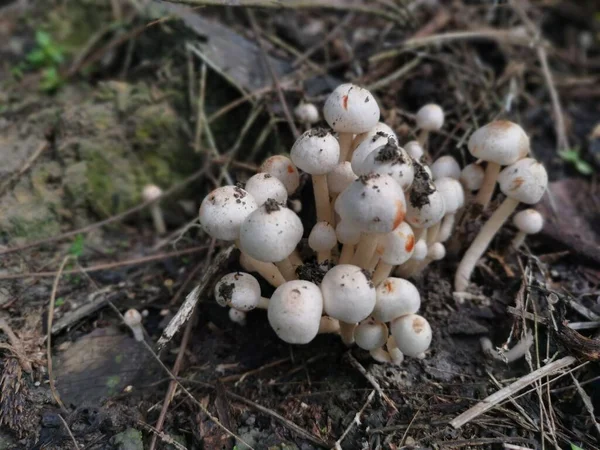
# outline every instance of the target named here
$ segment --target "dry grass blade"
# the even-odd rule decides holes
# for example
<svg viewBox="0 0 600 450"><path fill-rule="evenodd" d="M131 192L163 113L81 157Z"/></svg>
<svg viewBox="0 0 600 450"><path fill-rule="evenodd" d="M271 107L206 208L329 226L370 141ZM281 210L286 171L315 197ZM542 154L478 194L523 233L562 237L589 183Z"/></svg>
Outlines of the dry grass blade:
<svg viewBox="0 0 600 450"><path fill-rule="evenodd" d="M392 400L384 393L381 387L375 378L370 374L367 371L354 357L350 351L346 352L346 356L352 366L356 368L367 380L375 389L381 398L383 400L391 407L397 412L398 410L396 406Z"/></svg>
<svg viewBox="0 0 600 450"><path fill-rule="evenodd" d="M64 426L67 432L73 443L74 448L77 450L79 449L79 446L73 434L64 418L59 414L58 413L58 417Z"/></svg>
<svg viewBox="0 0 600 450"><path fill-rule="evenodd" d="M360 418L368 406L371 402L377 390L372 390L370 394L368 395L367 399L361 409L356 413L355 417L345 430L338 440L336 441L334 446L335 450L342 450L341 443L353 428L355 424L360 426Z"/></svg>

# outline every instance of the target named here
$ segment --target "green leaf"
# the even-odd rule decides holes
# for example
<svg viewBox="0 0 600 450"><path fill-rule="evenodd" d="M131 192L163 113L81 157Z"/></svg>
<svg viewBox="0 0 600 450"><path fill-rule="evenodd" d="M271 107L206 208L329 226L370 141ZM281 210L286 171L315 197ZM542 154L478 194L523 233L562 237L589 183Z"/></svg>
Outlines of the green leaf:
<svg viewBox="0 0 600 450"><path fill-rule="evenodd" d="M59 297L59 298L55 300L55 307L58 307L62 306L65 302L65 301L64 297Z"/></svg>
<svg viewBox="0 0 600 450"><path fill-rule="evenodd" d="M569 445L571 446L571 450L584 450L584 449L572 443Z"/></svg>
<svg viewBox="0 0 600 450"><path fill-rule="evenodd" d="M37 67L42 66L46 60L46 55L43 50L39 49L35 49L37 50L33 50L27 54L26 59L29 63Z"/></svg>
<svg viewBox="0 0 600 450"><path fill-rule="evenodd" d="M69 254L76 258L81 256L83 252L84 248L84 239L83 235L79 234L80 235L77 235L74 241L71 245L69 249Z"/></svg>
<svg viewBox="0 0 600 450"><path fill-rule="evenodd" d="M55 90L59 87L62 82L61 78L56 67L52 67L43 70L42 75L42 79L39 86L42 91L47 92L51 92Z"/></svg>
<svg viewBox="0 0 600 450"><path fill-rule="evenodd" d="M594 171L592 166L587 162L583 160L579 160L575 162L575 166L576 168L581 174L586 175L591 175Z"/></svg>
<svg viewBox="0 0 600 450"><path fill-rule="evenodd" d="M570 162L574 162L578 160L579 158L579 154L577 150L565 150L559 152L559 156L565 161Z"/></svg>
<svg viewBox="0 0 600 450"><path fill-rule="evenodd" d="M38 45L43 48L48 46L51 45L52 40L50 35L44 31L38 30L36 33L35 38Z"/></svg>

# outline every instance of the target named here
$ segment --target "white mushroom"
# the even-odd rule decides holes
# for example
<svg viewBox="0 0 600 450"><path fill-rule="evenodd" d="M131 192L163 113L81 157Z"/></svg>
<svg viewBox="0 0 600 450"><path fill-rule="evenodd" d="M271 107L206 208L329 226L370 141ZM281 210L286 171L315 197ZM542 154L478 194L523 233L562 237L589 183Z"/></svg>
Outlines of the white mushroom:
<svg viewBox="0 0 600 450"><path fill-rule="evenodd" d="M410 281L400 278L390 277L383 280L376 290L376 303L372 315L377 320L384 322L390 322L399 317L408 314L414 314L419 310L421 303L420 295L416 287Z"/></svg>
<svg viewBox="0 0 600 450"><path fill-rule="evenodd" d="M239 239L240 227L245 218L258 208L256 201L248 192L237 186L224 186L214 190L205 197L201 204L199 212L199 217L200 223L204 231L214 238L229 241Z"/></svg>
<svg viewBox="0 0 600 450"><path fill-rule="evenodd" d="M301 123L307 127L311 126L319 121L319 113L317 108L314 104L310 103L300 103L294 110L294 114L297 120Z"/></svg>
<svg viewBox="0 0 600 450"><path fill-rule="evenodd" d="M350 263L354 254L355 247L360 242L361 236L361 232L357 225L348 220L341 220L336 227L336 236L338 241L343 244L342 251L340 255L339 264L346 264Z"/></svg>
<svg viewBox="0 0 600 450"><path fill-rule="evenodd" d="M130 328L133 334L136 341L140 342L144 340L144 330L142 324L142 316L137 309L128 309L123 316L125 324Z"/></svg>
<svg viewBox="0 0 600 450"><path fill-rule="evenodd" d="M418 141L410 141L404 145L404 149L416 162L420 161L424 153L424 149Z"/></svg>
<svg viewBox="0 0 600 450"><path fill-rule="evenodd" d="M340 153L340 148L338 142L333 135L324 129L319 128L310 130L306 132L296 140L291 150L291 157L293 162L302 170L310 174L312 178L317 214L317 220L332 223L332 217L329 200L329 191L327 181L327 174L337 166Z"/></svg>
<svg viewBox="0 0 600 450"><path fill-rule="evenodd" d="M389 276L394 266L406 263L412 257L415 245L415 237L412 228L406 222L402 222L396 229L382 237L378 241L375 253L381 258L373 275L373 283L377 286L383 280Z"/></svg>
<svg viewBox="0 0 600 450"><path fill-rule="evenodd" d="M155 230L158 234L163 234L166 232L166 228L163 217L159 202L157 201L162 194L162 190L157 186L152 184L148 184L143 189L142 196L144 201L147 202L151 201L153 202L150 206L150 210L152 217Z"/></svg>
<svg viewBox="0 0 600 450"><path fill-rule="evenodd" d="M406 220L413 228L426 229L440 222L445 214L445 209L443 197L437 190L430 176L427 172L422 164L415 163L415 175L411 189L407 196L407 205Z"/></svg>
<svg viewBox="0 0 600 450"><path fill-rule="evenodd" d="M432 240L436 240L440 242L446 242L452 233L454 226L456 214L460 208L464 207L465 199L464 191L460 182L454 178L444 177L436 180L434 184L444 199L445 214L441 225L438 232L437 236L432 237Z"/></svg>
<svg viewBox="0 0 600 450"><path fill-rule="evenodd" d="M217 303L221 306L228 306L234 308L239 311L249 311L257 307L261 301L261 290L258 280L253 276L247 273L241 272L233 272L222 277L215 286L214 293Z"/></svg>
<svg viewBox="0 0 600 450"><path fill-rule="evenodd" d="M413 161L407 153L394 142L390 140L387 144L376 149L366 156L361 166L361 175L373 173L386 174L390 176L399 184L403 191L407 191L410 187L413 181L414 173Z"/></svg>
<svg viewBox="0 0 600 450"><path fill-rule="evenodd" d="M527 235L537 234L542 230L544 223L544 218L539 212L533 209L526 209L517 213L513 218L513 223L519 231L512 241L511 245L514 249L518 249L523 243Z"/></svg>
<svg viewBox="0 0 600 450"><path fill-rule="evenodd" d="M475 158L487 161L485 176L481 187L475 199L475 203L480 204L484 210L487 206L492 197L497 179L501 166L510 165L525 157L529 153L530 145L528 136L520 126L512 122L504 120L496 120L480 128L473 133L468 142L468 149Z"/></svg>
<svg viewBox="0 0 600 450"><path fill-rule="evenodd" d="M424 352L429 348L432 338L432 331L430 325L426 319L419 315L415 314L408 314L393 320L390 325L390 330L392 335L399 350L406 356L421 358L424 356Z"/></svg>
<svg viewBox="0 0 600 450"><path fill-rule="evenodd" d="M380 147L390 144L397 144L397 139L393 136L382 131L372 134L368 133L367 139L362 140L358 146L354 150L350 159L352 169L356 175L367 175L369 172L363 169L363 164L368 155Z"/></svg>
<svg viewBox="0 0 600 450"><path fill-rule="evenodd" d="M462 169L459 180L462 184L465 190L470 191L476 191L480 189L483 183L485 175L485 171L482 166L474 163L472 163L467 165Z"/></svg>
<svg viewBox="0 0 600 450"><path fill-rule="evenodd" d="M380 115L380 111L377 103L371 93L367 90L358 86L349 83L340 85L330 94L325 103L323 111L324 117L328 124L334 131L338 132L340 145L340 162L346 160L352 144L353 135L368 132L378 123Z"/></svg>
<svg viewBox="0 0 600 450"><path fill-rule="evenodd" d="M427 104L420 108L416 115L416 122L417 128L421 130L418 137L418 141L423 147L426 145L428 137L430 131L437 131L441 129L444 123L444 113L441 107L436 104Z"/></svg>
<svg viewBox="0 0 600 450"><path fill-rule="evenodd" d="M317 262L322 263L331 258L331 250L336 246L337 242L336 231L328 222L317 222L309 234L308 243L311 249L317 253Z"/></svg>
<svg viewBox="0 0 600 450"><path fill-rule="evenodd" d="M430 167L432 174L433 180L446 177L453 178L457 180L459 179L461 174L461 170L460 166L454 157L446 155L437 159L432 163Z"/></svg>
<svg viewBox="0 0 600 450"><path fill-rule="evenodd" d="M287 190L284 184L276 177L268 173L262 173L262 172L254 175L247 181L244 189L253 196L256 202L260 207L263 203L270 198L273 199L279 203L286 203L288 196Z"/></svg>
<svg viewBox="0 0 600 450"><path fill-rule="evenodd" d="M384 134L398 142L398 138L392 128L386 124L382 122L378 122L375 126L365 133L357 134L353 140L351 150L352 148L353 153L361 143L368 139L372 139L374 137L379 134Z"/></svg>
<svg viewBox="0 0 600 450"><path fill-rule="evenodd" d="M323 297L318 286L308 281L294 280L285 283L277 288L271 297L268 308L268 319L271 326L280 339L291 344L305 344L311 341L318 334L323 308Z"/></svg>
<svg viewBox="0 0 600 450"><path fill-rule="evenodd" d="M287 189L288 195L294 194L299 185L300 179L299 174L297 169L290 159L282 155L275 155L266 159L261 165L258 171L268 173L281 181Z"/></svg>
<svg viewBox="0 0 600 450"><path fill-rule="evenodd" d="M246 322L246 312L240 311L234 308L230 308L228 312L229 319L233 322L238 324L241 326L245 326Z"/></svg>
<svg viewBox="0 0 600 450"><path fill-rule="evenodd" d="M332 171L328 173L327 178L328 185L330 194L338 194L345 190L350 184L358 178L352 169L350 161L345 161L338 164Z"/></svg>
<svg viewBox="0 0 600 450"><path fill-rule="evenodd" d="M500 174L498 178L501 190L507 197L500 206L487 221L463 257L456 272L454 284L456 292L464 292L468 285L473 270L477 262L484 253L495 235L516 208L520 202L531 204L537 203L542 197L546 189L548 180L546 171L542 164L531 158L524 158L505 168Z"/></svg>
<svg viewBox="0 0 600 450"><path fill-rule="evenodd" d="M383 346L387 343L388 337L388 329L385 323L376 320L370 317L360 322L354 330L354 339L358 347L369 351Z"/></svg>

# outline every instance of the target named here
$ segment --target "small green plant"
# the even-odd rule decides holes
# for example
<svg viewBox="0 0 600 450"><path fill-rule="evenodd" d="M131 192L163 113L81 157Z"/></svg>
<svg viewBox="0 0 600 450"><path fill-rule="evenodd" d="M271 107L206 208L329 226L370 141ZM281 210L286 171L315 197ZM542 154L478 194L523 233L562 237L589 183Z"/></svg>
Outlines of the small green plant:
<svg viewBox="0 0 600 450"><path fill-rule="evenodd" d="M59 71L59 66L64 60L64 52L62 47L54 41L50 35L44 31L38 30L35 35L35 47L25 56L25 61L14 67L11 70L13 76L18 79L23 77L24 73L31 70L41 70L41 78L39 86L42 91L47 92L52 92L59 88L63 81Z"/></svg>
<svg viewBox="0 0 600 450"><path fill-rule="evenodd" d="M69 248L69 254L75 258L77 258L81 256L83 252L85 242L84 237L82 234L78 234L75 238L75 239Z"/></svg>
<svg viewBox="0 0 600 450"><path fill-rule="evenodd" d="M60 297L55 300L55 307L57 307L57 308L61 306L65 303L65 301L64 297Z"/></svg>
<svg viewBox="0 0 600 450"><path fill-rule="evenodd" d="M582 159L579 148L574 148L558 152L559 155L564 161L572 164L578 172L584 175L591 175L593 172L593 167L586 161Z"/></svg>
<svg viewBox="0 0 600 450"><path fill-rule="evenodd" d="M572 443L570 444L571 446L571 450L582 450L584 449Z"/></svg>

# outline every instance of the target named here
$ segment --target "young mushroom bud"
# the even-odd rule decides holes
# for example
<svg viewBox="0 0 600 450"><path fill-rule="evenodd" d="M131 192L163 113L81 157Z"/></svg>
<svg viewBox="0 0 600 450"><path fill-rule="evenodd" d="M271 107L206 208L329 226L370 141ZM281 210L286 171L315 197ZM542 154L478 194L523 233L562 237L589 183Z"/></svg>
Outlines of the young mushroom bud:
<svg viewBox="0 0 600 450"><path fill-rule="evenodd" d="M229 241L239 239L240 227L245 218L258 208L256 201L248 192L237 186L224 186L214 190L205 197L201 204L199 212L199 217L200 223L204 231L214 238Z"/></svg>
<svg viewBox="0 0 600 450"><path fill-rule="evenodd" d="M301 123L307 127L311 126L319 121L319 113L317 108L314 104L310 103L300 103L294 110L294 114L297 120Z"/></svg>
<svg viewBox="0 0 600 450"><path fill-rule="evenodd" d="M124 321L126 325L130 328L133 334L136 341L140 342L144 340L144 330L142 324L142 316L137 309L130 309L125 312L124 316Z"/></svg>
<svg viewBox="0 0 600 450"><path fill-rule="evenodd" d="M511 245L514 249L518 249L524 242L526 235L538 234L542 230L544 223L544 218L539 212L533 209L526 209L517 213L513 218L513 223L517 228L519 230L517 234L514 238Z"/></svg>
<svg viewBox="0 0 600 450"><path fill-rule="evenodd" d="M246 312L242 311L240 311L234 308L230 308L228 312L229 319L233 322L238 324L241 326L245 326L246 322Z"/></svg>
<svg viewBox="0 0 600 450"><path fill-rule="evenodd" d="M356 147L352 154L350 159L352 170L358 175L364 175L369 173L363 170L363 163L368 155L377 149L390 143L395 143L397 146L397 139L393 135L380 131L372 135L368 132L368 137L360 142Z"/></svg>
<svg viewBox="0 0 600 450"><path fill-rule="evenodd" d="M340 150L339 143L331 133L326 130L321 128L306 131L294 144L291 151L291 157L293 162L302 170L310 174L312 178L318 221L332 222L332 215L329 200L329 191L327 181L327 173L331 172L338 164Z"/></svg>
<svg viewBox="0 0 600 450"><path fill-rule="evenodd" d="M432 174L433 180L449 177L458 180L461 174L461 169L458 163L454 157L447 155L441 157L437 159L432 163L430 167Z"/></svg>
<svg viewBox="0 0 600 450"><path fill-rule="evenodd" d="M444 113L441 107L436 104L427 104L420 108L416 115L416 122L417 128L421 130L418 137L418 141L423 147L426 145L428 137L430 131L437 131L441 129L444 123Z"/></svg>
<svg viewBox="0 0 600 450"><path fill-rule="evenodd" d="M385 323L376 320L371 317L360 322L354 330L354 339L358 347L368 351L384 346L388 339L388 329Z"/></svg>
<svg viewBox="0 0 600 450"><path fill-rule="evenodd" d="M459 179L465 190L470 191L476 191L480 189L483 183L485 172L482 166L472 163L465 166L462 170Z"/></svg>
<svg viewBox="0 0 600 450"><path fill-rule="evenodd" d="M294 194L299 185L300 177L297 169L290 159L282 155L275 155L266 159L261 165L258 172L268 173L281 181L286 188L288 195Z"/></svg>
<svg viewBox="0 0 600 450"><path fill-rule="evenodd" d="M370 130L378 123L380 115L380 111L376 101L368 90L352 84L348 83L339 86L330 94L325 103L323 111L324 117L328 124L334 131L338 132L340 145L340 162L346 160L351 147L354 135L364 133Z"/></svg>
<svg viewBox="0 0 600 450"><path fill-rule="evenodd" d="M424 149L418 141L410 141L404 145L404 149L409 155L414 160L418 162L420 161L424 153Z"/></svg>
<svg viewBox="0 0 600 450"><path fill-rule="evenodd" d="M241 225L239 240L241 250L257 260L264 262L274 262L287 280L295 278L295 270L288 256L294 251L303 234L303 226L301 221L295 213L283 205L278 203L274 200L270 199L249 215Z"/></svg>
<svg viewBox="0 0 600 450"><path fill-rule="evenodd" d="M497 179L501 166L510 165L525 157L529 153L530 145L528 136L520 126L512 122L504 120L496 120L480 128L473 133L468 142L468 150L475 158L487 161L484 179L481 187L475 199L475 203L479 204L485 209L488 205L492 197Z"/></svg>
<svg viewBox="0 0 600 450"><path fill-rule="evenodd" d="M432 338L432 331L430 325L426 319L419 315L415 314L408 314L395 319L391 322L390 327L391 333L399 350L406 356L420 358L424 357L424 353L430 346Z"/></svg>
<svg viewBox="0 0 600 450"><path fill-rule="evenodd" d="M308 243L311 249L317 253L317 259L320 264L330 259L331 251L337 244L337 239L335 230L328 222L317 222L309 234Z"/></svg>
<svg viewBox="0 0 600 450"><path fill-rule="evenodd" d="M163 234L166 232L166 228L163 217L162 212L158 200L162 194L162 190L158 186L151 184L144 186L142 194L143 200L146 202L153 202L150 206L150 210L152 217L155 230L158 234Z"/></svg>
<svg viewBox="0 0 600 450"><path fill-rule="evenodd" d="M416 287L410 281L400 278L390 277L383 280L376 290L376 303L372 315L377 320L384 322L390 322L399 317L409 314L414 314L419 310L421 303L420 295Z"/></svg>
<svg viewBox="0 0 600 450"><path fill-rule="evenodd" d="M265 203L269 198L273 199L279 203L286 203L288 196L287 190L284 184L279 179L268 173L257 173L250 178L246 183L245 190L252 195L259 206Z"/></svg>
<svg viewBox="0 0 600 450"><path fill-rule="evenodd" d="M546 189L548 180L546 171L542 164L531 158L524 158L507 167L499 174L498 179L501 190L507 197L500 206L487 221L463 257L456 272L454 284L456 292L464 292L468 285L473 270L477 262L484 253L495 235L516 208L520 202L528 204L534 204L540 201Z"/></svg>
<svg viewBox="0 0 600 450"><path fill-rule="evenodd" d="M457 211L464 206L465 200L464 190L460 182L454 178L445 177L437 179L434 184L444 199L445 214L437 235L438 236L432 236L432 241L436 240L440 242L445 242L450 236L453 230Z"/></svg>
<svg viewBox="0 0 600 450"><path fill-rule="evenodd" d="M323 308L323 296L318 286L311 282L300 280L293 280L285 283L277 288L271 297L268 307L268 321L279 338L290 344L305 344L313 340L319 330Z"/></svg>
<svg viewBox="0 0 600 450"><path fill-rule="evenodd" d="M221 278L215 286L214 292L217 303L221 306L228 306L234 308L239 311L249 311L257 307L261 301L261 290L258 280L253 276L247 273L241 272L234 272L226 275Z"/></svg>
<svg viewBox="0 0 600 450"><path fill-rule="evenodd" d="M364 160L360 168L361 172L359 175L364 175L372 173L386 174L391 176L399 185L403 191L407 191L413 182L414 172L413 162L409 155L393 141L389 140L387 144L378 148L369 154Z"/></svg>
<svg viewBox="0 0 600 450"><path fill-rule="evenodd" d="M376 286L383 280L389 276L394 266L406 263L412 257L415 245L415 237L412 229L406 222L402 222L396 229L380 238L376 248L376 254L380 256L380 260L373 275L373 281Z"/></svg>

